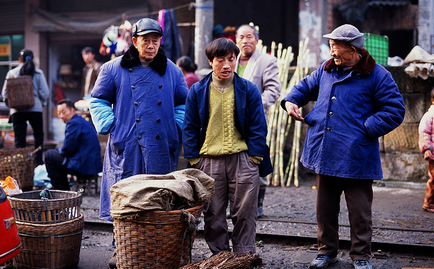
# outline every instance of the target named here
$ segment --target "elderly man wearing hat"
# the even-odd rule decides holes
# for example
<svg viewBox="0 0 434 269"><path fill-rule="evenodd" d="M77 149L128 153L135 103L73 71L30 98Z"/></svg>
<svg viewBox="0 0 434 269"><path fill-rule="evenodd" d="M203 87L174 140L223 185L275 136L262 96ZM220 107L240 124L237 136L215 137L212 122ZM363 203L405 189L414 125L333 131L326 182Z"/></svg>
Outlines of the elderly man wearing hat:
<svg viewBox="0 0 434 269"><path fill-rule="evenodd" d="M356 269L368 269L372 267L369 261L371 256L373 180L382 178L382 171L378 139L399 126L403 120L405 112L403 99L390 73L382 66L377 64L364 47L364 36L356 27L346 24L335 29L332 33L323 36L329 40L331 58L292 88L289 94L282 100L281 105L293 119L307 123L308 127L301 161L304 166L315 171L317 180L317 202L316 211L318 227L318 254L308 268L325 268L331 263L337 262L339 237L338 230L338 221L341 194L344 193L349 215L351 239L350 256ZM316 101L315 107L303 117L298 109L310 101Z"/></svg>
<svg viewBox="0 0 434 269"><path fill-rule="evenodd" d="M110 188L117 182L125 178L138 174L165 174L176 170L177 157L175 153L179 143L179 136L177 123L175 119L175 107L184 106L188 90L182 71L171 61L167 59L160 45L163 32L157 21L145 17L134 24L132 30L132 39L133 43L125 54L102 65L100 72L91 95L90 110L95 127L100 134L109 134L108 143L104 159L100 201L100 218L111 221L110 212Z"/></svg>

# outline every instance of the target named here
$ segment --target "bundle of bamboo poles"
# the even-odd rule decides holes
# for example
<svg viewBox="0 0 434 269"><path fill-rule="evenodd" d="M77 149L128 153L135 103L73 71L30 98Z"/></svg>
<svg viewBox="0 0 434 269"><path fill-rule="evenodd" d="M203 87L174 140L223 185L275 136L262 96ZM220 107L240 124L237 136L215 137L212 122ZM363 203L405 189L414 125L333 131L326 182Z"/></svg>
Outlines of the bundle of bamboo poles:
<svg viewBox="0 0 434 269"><path fill-rule="evenodd" d="M300 42L299 50L299 54L297 58L297 65L293 75L288 83L289 66L293 59L292 46L282 50L282 44L278 44L277 49L274 41L271 45L271 55L276 56L279 69L279 76L281 83L281 96L274 105L269 108L268 115L268 124L267 143L270 148L270 156L274 169L272 173L267 177L269 184L274 186L289 187L293 178L294 186L298 187L299 183L298 174L298 169L300 145L301 122L296 121L292 129L293 130L291 151L289 160L284 170L284 149L291 127L293 120L287 114L280 106L281 101L298 81L307 75L309 58L309 49L307 49L308 39ZM262 46L261 51L266 53L266 47Z"/></svg>

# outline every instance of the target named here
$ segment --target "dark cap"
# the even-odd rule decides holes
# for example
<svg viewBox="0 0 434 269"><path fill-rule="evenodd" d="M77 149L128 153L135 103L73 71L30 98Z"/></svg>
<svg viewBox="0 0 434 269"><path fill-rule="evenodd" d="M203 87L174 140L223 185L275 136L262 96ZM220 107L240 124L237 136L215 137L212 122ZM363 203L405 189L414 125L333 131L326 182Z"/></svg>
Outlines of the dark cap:
<svg viewBox="0 0 434 269"><path fill-rule="evenodd" d="M329 34L323 35L323 37L328 38L334 40L338 40L343 41L361 50L364 46L364 34L359 32L357 28L352 25L348 24L344 24L344 25L338 27Z"/></svg>
<svg viewBox="0 0 434 269"><path fill-rule="evenodd" d="M93 54L95 54L95 53L92 47L86 46L88 47L83 48L81 52L83 53L81 54L85 53L88 53L89 52Z"/></svg>
<svg viewBox="0 0 434 269"><path fill-rule="evenodd" d="M151 33L156 33L162 36L163 35L163 31L161 27L157 21L149 18L144 18L142 19L141 19L135 23L134 24L132 30L132 36L145 35Z"/></svg>

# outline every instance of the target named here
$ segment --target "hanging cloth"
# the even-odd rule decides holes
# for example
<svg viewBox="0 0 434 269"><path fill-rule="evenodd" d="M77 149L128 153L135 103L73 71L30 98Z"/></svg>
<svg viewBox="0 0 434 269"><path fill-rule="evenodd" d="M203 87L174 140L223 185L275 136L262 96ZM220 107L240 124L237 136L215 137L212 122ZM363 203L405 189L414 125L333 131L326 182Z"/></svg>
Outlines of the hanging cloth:
<svg viewBox="0 0 434 269"><path fill-rule="evenodd" d="M165 15L166 10L164 9L163 9L158 12L158 16L157 21L160 25L162 27L163 33L165 33ZM163 46L164 42L164 38L165 34L164 34L162 38L161 42L161 46Z"/></svg>
<svg viewBox="0 0 434 269"><path fill-rule="evenodd" d="M170 9L168 10L164 10L164 41L162 45L164 51L167 57L174 62L181 56L181 48L178 33L178 29L177 22L175 16L175 9Z"/></svg>

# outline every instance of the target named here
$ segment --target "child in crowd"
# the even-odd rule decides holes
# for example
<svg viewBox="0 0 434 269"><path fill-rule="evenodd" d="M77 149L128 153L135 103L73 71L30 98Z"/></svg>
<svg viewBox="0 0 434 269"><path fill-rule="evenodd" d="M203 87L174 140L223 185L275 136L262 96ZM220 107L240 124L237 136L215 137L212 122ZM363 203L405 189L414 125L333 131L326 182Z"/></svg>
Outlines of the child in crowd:
<svg viewBox="0 0 434 269"><path fill-rule="evenodd" d="M423 116L420 122L419 127L419 147L425 158L428 162L428 172L429 178L427 182L426 189L426 194L424 199L423 208L424 210L429 212L434 213L434 152L433 148L434 138L433 134L434 128L434 123L433 125L434 117L434 87L431 91L431 105L427 112Z"/></svg>

